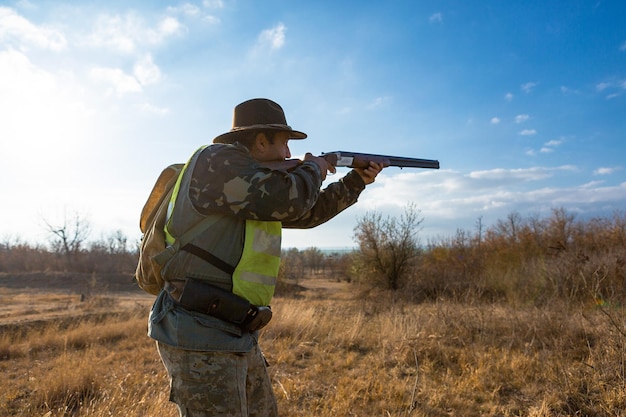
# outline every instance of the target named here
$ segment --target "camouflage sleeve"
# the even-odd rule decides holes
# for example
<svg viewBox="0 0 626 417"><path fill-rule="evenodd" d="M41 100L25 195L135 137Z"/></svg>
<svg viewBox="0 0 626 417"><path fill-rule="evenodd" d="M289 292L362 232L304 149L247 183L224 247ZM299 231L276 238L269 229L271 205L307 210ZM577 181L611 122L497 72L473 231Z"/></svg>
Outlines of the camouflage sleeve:
<svg viewBox="0 0 626 417"><path fill-rule="evenodd" d="M305 216L314 206L320 195L321 173L319 166L311 162L305 162L295 169L289 172L273 170L263 167L251 157L246 148L241 145L231 145L215 144L204 149L197 162L193 172L189 192L190 199L201 213L206 214L216 213L235 216L245 219L288 222Z"/></svg>
<svg viewBox="0 0 626 417"><path fill-rule="evenodd" d="M329 220L348 207L356 203L358 197L365 187L363 179L354 171L350 171L348 174L338 181L330 184L321 192L317 201L313 207L302 216L294 220L285 221L281 224L285 228L311 228L319 225Z"/></svg>

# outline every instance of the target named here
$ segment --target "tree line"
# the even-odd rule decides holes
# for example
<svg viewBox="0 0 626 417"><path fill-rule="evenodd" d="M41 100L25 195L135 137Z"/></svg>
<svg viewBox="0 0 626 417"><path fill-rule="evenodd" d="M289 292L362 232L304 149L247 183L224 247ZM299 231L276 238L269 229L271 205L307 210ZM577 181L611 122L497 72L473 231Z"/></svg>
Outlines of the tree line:
<svg viewBox="0 0 626 417"><path fill-rule="evenodd" d="M449 297L465 300L499 300L508 302L539 305L561 300L607 305L611 303L621 304L626 296L626 212L615 211L612 216L580 219L563 208L554 208L549 216L543 218L537 215L524 217L518 212L511 213L487 229L479 217L473 231L458 229L454 236L444 237L421 244L419 240L419 228L422 221L419 210L410 204L401 218L383 218L379 213L371 213L360 219L355 232L359 247L355 264L359 277L368 282L376 282L392 290L400 289L411 298L434 299Z"/></svg>
<svg viewBox="0 0 626 417"><path fill-rule="evenodd" d="M297 283L303 276L320 275L330 279L361 283L368 287L396 292L413 299L438 299L444 297L478 300L499 300L508 302L543 304L555 299L574 300L601 304L620 303L626 295L626 213L617 211L610 217L582 219L562 208L554 208L548 217L531 216L525 217L514 211L488 228L479 217L473 230L458 229L455 235L422 242L420 236L423 220L420 210L410 203L400 217L383 216L380 212L371 212L358 219L354 231L355 251L329 253L316 248L299 249L291 248L283 250L279 279ZM87 241L89 224L77 215L59 225L47 224L50 239L47 245L26 243L17 239L0 241L0 273L14 273L34 271L58 271L92 273L133 273L136 265L138 242L130 243L120 230L94 241Z"/></svg>

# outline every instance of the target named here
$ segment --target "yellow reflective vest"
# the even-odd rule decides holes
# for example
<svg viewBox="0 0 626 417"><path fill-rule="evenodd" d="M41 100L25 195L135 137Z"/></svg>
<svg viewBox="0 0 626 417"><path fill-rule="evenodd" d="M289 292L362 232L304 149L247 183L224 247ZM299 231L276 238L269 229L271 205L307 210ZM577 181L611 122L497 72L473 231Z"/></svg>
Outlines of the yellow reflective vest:
<svg viewBox="0 0 626 417"><path fill-rule="evenodd" d="M232 276L232 292L246 299L256 306L266 306L270 304L274 292L280 265L281 241L282 224L278 221L269 221L246 220L242 254ZM176 239L170 232L170 226L177 200L182 201L178 198L179 190L188 188L189 180L184 174L190 166L194 165L200 152L204 148L200 148L187 163L181 172L176 183L169 203L167 219L164 229L167 243L172 244ZM186 195L184 207L191 205ZM198 213L195 211L189 215L198 217ZM211 233L210 227L205 233ZM208 283L211 279L203 278ZM210 252L210 248L202 248ZM187 217L183 213L182 217Z"/></svg>
<svg viewBox="0 0 626 417"><path fill-rule="evenodd" d="M279 270L281 246L281 235L282 227L279 221L266 222L246 220L244 244L242 256L233 273L233 293L245 298L255 305L260 306L269 305L273 296Z"/></svg>

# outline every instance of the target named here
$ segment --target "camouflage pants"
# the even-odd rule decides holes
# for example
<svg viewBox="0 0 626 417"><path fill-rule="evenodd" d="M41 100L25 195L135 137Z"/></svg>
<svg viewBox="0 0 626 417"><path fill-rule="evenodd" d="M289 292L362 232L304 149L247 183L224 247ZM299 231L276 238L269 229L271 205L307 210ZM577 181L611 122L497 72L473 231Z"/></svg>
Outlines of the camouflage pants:
<svg viewBox="0 0 626 417"><path fill-rule="evenodd" d="M170 378L170 400L178 405L181 417L206 417L213 416L236 417L278 417L276 402L267 370L265 360L257 344L249 353L209 352L190 351L179 349L157 342L159 353Z"/></svg>

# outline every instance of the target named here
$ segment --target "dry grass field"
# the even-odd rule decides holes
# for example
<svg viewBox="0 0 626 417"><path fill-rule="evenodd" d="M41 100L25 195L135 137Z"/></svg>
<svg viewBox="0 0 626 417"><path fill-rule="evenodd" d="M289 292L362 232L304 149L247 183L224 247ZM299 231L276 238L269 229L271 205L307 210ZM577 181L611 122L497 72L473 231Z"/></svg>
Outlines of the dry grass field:
<svg viewBox="0 0 626 417"><path fill-rule="evenodd" d="M305 287L302 292L279 296L274 301L275 318L262 334L261 343L267 355L281 416L626 416L626 345L625 320L621 306L599 305L592 300L582 305L552 304L546 307L514 306L508 304L438 301L411 303L396 295L363 290L355 284L331 282L321 277L300 282ZM176 416L175 407L167 401L168 382L152 341L146 335L146 323L151 297L111 279L107 285L97 278L45 276L0 278L0 416Z"/></svg>

